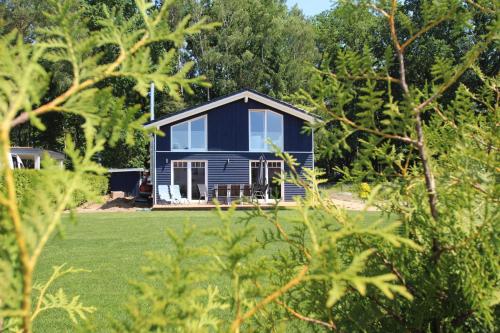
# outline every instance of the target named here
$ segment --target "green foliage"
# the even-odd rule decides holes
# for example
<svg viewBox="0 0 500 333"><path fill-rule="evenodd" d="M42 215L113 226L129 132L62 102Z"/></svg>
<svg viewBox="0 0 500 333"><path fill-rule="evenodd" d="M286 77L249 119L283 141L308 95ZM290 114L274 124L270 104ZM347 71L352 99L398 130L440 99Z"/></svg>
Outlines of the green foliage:
<svg viewBox="0 0 500 333"><path fill-rule="evenodd" d="M146 277L146 281L132 283L140 296L131 300L127 306L131 318L122 324L117 323L115 328L116 332L145 332L158 330L167 331L198 332L209 332L217 329L222 322L215 313L228 307L222 301L218 288L205 285L208 275L202 273L209 269L208 262L198 260L204 253L197 248L189 245L194 228L186 226L182 235L177 235L171 231L167 232L175 247L175 252L167 254L155 253L148 253L149 265L144 267L143 271Z"/></svg>
<svg viewBox="0 0 500 333"><path fill-rule="evenodd" d="M175 46L181 45L186 36L210 29L216 24L205 24L203 20L190 23L187 17L172 29L166 19L171 2L155 7L153 2L137 0L133 16L125 20L123 8L111 9L102 4L101 14L90 30L88 17L84 15L88 7L80 0L60 1L46 1L49 10L45 13L45 25L37 31L36 42L26 42L16 30L0 36L0 144L1 181L4 185L0 190L0 279L3 283L0 298L0 326L5 320L15 322L15 329L31 332L32 322L35 318L32 305L33 273L45 245L59 225L62 215L67 208L73 209L84 201L97 199L107 182L101 176L106 170L95 161L106 145L115 146L120 140L129 145L135 144L135 138L145 134L141 124L148 118L147 114L138 115L140 107L127 105L124 98L115 98L108 86L115 77L133 81L133 91L142 96L146 96L148 83L152 82L175 100L179 98L181 89L190 93L192 84L207 85L203 77L188 78L186 74L194 65L189 61L180 69L174 65ZM16 187L16 176L8 166L11 129L27 122L41 131L48 130L41 116L53 112L71 115L79 120L80 134L66 131L63 145L71 170L65 170L50 159L43 160L43 170L35 176L20 172L20 191ZM81 317L91 309L80 304L77 298L67 296L63 291L41 295L43 309L64 308L71 318ZM53 73L50 69L68 67L68 84L55 96L49 94L50 81ZM170 47L154 59L150 49L159 43L166 43ZM56 268L56 275L71 272ZM110 57L109 48L116 51Z"/></svg>
<svg viewBox="0 0 500 333"><path fill-rule="evenodd" d="M79 301L79 296L75 296L70 301L62 289L58 289L55 293L48 293L49 289L55 281L65 275L70 274L85 272L85 270L72 268L64 269L64 265L53 267L53 273L49 279L45 284L35 284L33 288L38 292L36 305L32 318L36 318L41 312L52 309L62 309L67 313L73 323L77 324L77 318L84 320L86 319L86 315L95 311L95 307L87 307L82 305Z"/></svg>
<svg viewBox="0 0 500 333"><path fill-rule="evenodd" d="M140 327L151 331L153 326L161 331L180 329L185 331L187 324L200 321L195 315L203 314L193 302L205 304L206 313L214 308L215 303L220 309L210 313L212 328L217 331L232 331L247 330L268 331L279 329L286 331L303 331L305 327L303 321L291 315L296 311L309 319L313 318L321 326L334 327L340 304L353 295L385 297L392 299L413 297L400 282L395 274L385 269L367 270L368 262L375 260L377 249L385 246L419 252L420 248L416 243L398 235L398 221L389 223L383 219L370 223L364 223L362 216L353 216L338 208L328 199L318 195L318 174L311 170L306 171L305 178L293 171L298 165L290 155L282 155L293 169L286 181L305 187L307 194L306 198L297 198L298 209L286 219L282 219L278 206L270 211L261 210L258 206L244 215L235 215L236 203L227 211L217 210L219 225L206 231L210 241L205 244L193 244L189 241L194 230L188 225L180 235L169 233L177 250L173 253L153 255L144 272L154 281L144 284L140 284L129 311L133 318L133 326L127 326L128 320L117 329L133 331ZM226 286L220 293L218 302L214 303L210 296L211 287L206 285L209 276L224 280ZM262 249L275 254L268 256L262 256ZM263 225L263 231L256 232L256 224ZM207 329L198 325L203 332ZM198 285L206 286L197 290Z"/></svg>
<svg viewBox="0 0 500 333"><path fill-rule="evenodd" d="M423 34L419 35L417 41L409 44L405 56L406 81L416 87L422 88L431 83L440 81L434 71L441 60L448 62L448 67L443 63L441 69L441 75L452 75L450 61L453 68L474 45L481 42L483 34L495 25L495 6L493 1L436 1L410 0L399 3L396 15L397 34L401 41L407 40L423 28L429 29ZM315 17L316 41L322 55L322 69L330 68L336 75L343 75L345 53L352 51L360 57L368 50L373 60L373 67L364 68L366 75L376 69L381 79L387 74L393 75L399 71L399 65L392 48L391 32L386 17L372 7L378 5L386 11L390 11L390 2L364 1L338 1L331 9ZM332 121L325 125L325 129L316 134L317 147L328 147L317 151L319 158L316 165L326 170L329 179L337 179L342 175L333 168L338 166L350 168L351 164L360 154L361 149L360 142L366 139L366 133L358 131L349 134L344 141L341 134L347 134L340 124ZM486 75L496 75L500 64L500 57L495 43L490 43L480 55L477 64ZM471 72L467 72L456 80L472 87L481 84ZM358 107L355 99L347 102L344 108L345 113L352 119L358 120L356 115ZM444 104L450 102L458 85L453 85L441 99ZM351 75L350 79L357 80L353 85L364 84L360 79ZM339 147L333 147L327 143L340 141ZM359 63L359 60L349 60L351 64ZM391 102L389 98L384 98L385 102ZM391 122L382 117L381 121ZM381 117L376 112L373 117ZM378 85L384 84L379 80ZM331 89L335 85L329 84Z"/></svg>
<svg viewBox="0 0 500 333"><path fill-rule="evenodd" d="M107 176L101 175L90 174L86 174L83 178L83 187L89 189L94 193L90 196L83 191L79 189L75 190L71 203L72 206L77 207L82 205L90 200L95 200L98 202L100 201L102 196L108 193L109 185L109 180Z"/></svg>
<svg viewBox="0 0 500 333"><path fill-rule="evenodd" d="M356 328L372 332L399 331L466 331L481 332L498 330L498 293L499 279L498 224L499 218L497 172L499 74L487 75L477 65L489 49L498 43L497 3L486 1L477 6L471 3L465 7L453 1L435 2L422 2L423 17L407 15L403 4L380 1L351 9L384 21L387 29L394 29L390 44L395 45L386 52L386 60L382 61L371 55L378 49L372 48L340 51L333 66L326 66L317 72L315 89L297 96L307 106L321 115L324 120L316 129L323 138L322 153L341 156L349 145L349 137L360 136L357 158L350 168L337 168L344 181L360 185L367 180L376 185L367 200L384 212L400 217L402 234L419 245L422 251L409 251L382 247L375 260L366 262L365 268L375 272L382 265L390 269L412 295L412 301L399 297L390 302L376 297L347 297L337 310L347 315L339 315L337 326L340 330L353 331L354 325L347 317L363 312L363 323L356 323ZM427 36L446 28L463 38L469 36L471 17L483 16L489 22L487 28L474 36L475 44L462 44L462 56L457 58L437 52L424 80L416 70L423 70L416 61L419 47L428 43ZM333 133L325 128L336 128Z"/></svg>
<svg viewBox="0 0 500 333"><path fill-rule="evenodd" d="M359 183L358 194L359 198L364 199L368 199L370 195L372 190L369 184L364 182L360 184Z"/></svg>
<svg viewBox="0 0 500 333"><path fill-rule="evenodd" d="M280 98L308 85L310 74L309 65L319 60L315 44L313 27L298 8L288 9L284 1L238 0L194 1L187 0L178 3L179 13L188 13L195 17L207 17L210 22L221 22L221 27L208 33L188 38L181 57L181 62L194 58L197 59L194 71L206 75L213 86L209 89L198 89L195 97L187 97L187 103L193 104L233 92L243 88L251 88Z"/></svg>
<svg viewBox="0 0 500 333"><path fill-rule="evenodd" d="M15 169L14 172L14 177L16 185L16 194L19 201L28 200L33 200L31 188L36 186L39 182L48 177L47 173L54 171L51 170ZM89 174L85 174L83 177L83 185L82 187L90 189L92 192L91 198L82 191L78 189L73 192L71 202L68 207L77 207L91 199L95 199L107 193L108 189L108 184L109 182L107 177L103 175ZM4 187L5 185L1 179L0 182L0 187Z"/></svg>

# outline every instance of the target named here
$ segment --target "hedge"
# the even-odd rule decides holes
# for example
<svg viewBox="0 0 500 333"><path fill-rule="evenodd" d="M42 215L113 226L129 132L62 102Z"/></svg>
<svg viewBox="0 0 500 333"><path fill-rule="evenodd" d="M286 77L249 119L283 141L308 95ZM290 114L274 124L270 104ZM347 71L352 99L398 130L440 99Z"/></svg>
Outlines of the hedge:
<svg viewBox="0 0 500 333"><path fill-rule="evenodd" d="M49 172L44 170L24 169L14 169L14 176L16 187L16 193L20 202L24 197L28 189L32 187L37 177L43 176L44 172ZM84 181L93 191L96 195L105 195L108 191L108 185L109 181L107 176L90 174L86 174L84 180ZM73 194L70 206L74 207L79 206L87 202L85 195L83 191L77 190ZM4 179L0 177L0 188L4 188Z"/></svg>

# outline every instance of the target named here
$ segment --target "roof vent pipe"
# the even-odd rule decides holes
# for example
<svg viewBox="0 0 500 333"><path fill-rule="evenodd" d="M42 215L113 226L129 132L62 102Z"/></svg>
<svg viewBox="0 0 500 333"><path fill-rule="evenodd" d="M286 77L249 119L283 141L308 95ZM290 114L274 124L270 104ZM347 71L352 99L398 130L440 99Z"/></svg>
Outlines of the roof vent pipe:
<svg viewBox="0 0 500 333"><path fill-rule="evenodd" d="M155 120L154 107L154 97L155 89L154 82L152 82L150 88L150 113L151 121L153 121Z"/></svg>

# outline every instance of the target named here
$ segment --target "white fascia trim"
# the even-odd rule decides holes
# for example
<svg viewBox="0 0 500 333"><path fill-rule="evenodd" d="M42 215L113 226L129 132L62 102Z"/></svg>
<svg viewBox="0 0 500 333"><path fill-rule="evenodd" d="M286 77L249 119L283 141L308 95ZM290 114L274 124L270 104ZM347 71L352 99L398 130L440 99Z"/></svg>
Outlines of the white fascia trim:
<svg viewBox="0 0 500 333"><path fill-rule="evenodd" d="M196 108L186 112L153 122L144 126L146 128L160 127L198 114L218 107L241 99L247 99L249 98L271 107L286 113L290 114L307 121L313 123L318 120L316 118L308 114L298 111L293 108L274 101L268 98L261 96L249 91L245 91L222 99Z"/></svg>
<svg viewBox="0 0 500 333"><path fill-rule="evenodd" d="M269 106L273 108L295 116L299 118L307 121L313 123L316 121L316 118L308 114L306 114L295 109L274 101L265 97L255 94L251 92L245 92L248 93L250 98L257 101L261 103Z"/></svg>
<svg viewBox="0 0 500 333"><path fill-rule="evenodd" d="M272 154L276 154L276 152L270 151L199 151L189 150L175 151L171 151L157 150L156 153L207 153L211 154L222 153L261 153ZM300 154L313 154L313 151L287 151L283 153Z"/></svg>

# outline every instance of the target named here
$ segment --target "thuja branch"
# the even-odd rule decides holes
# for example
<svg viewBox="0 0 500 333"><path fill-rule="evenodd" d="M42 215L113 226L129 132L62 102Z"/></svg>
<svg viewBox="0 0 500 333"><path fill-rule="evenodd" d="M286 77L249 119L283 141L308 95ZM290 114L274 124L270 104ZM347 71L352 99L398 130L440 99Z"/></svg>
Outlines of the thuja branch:
<svg viewBox="0 0 500 333"><path fill-rule="evenodd" d="M21 124L29 120L30 115L33 116L39 116L54 110L66 101L72 96L81 91L92 86L113 75L118 67L129 57L134 55L138 50L146 44L149 37L149 33L145 32L141 39L137 42L127 51L121 50L119 56L104 70L102 75L88 79L82 82L78 82L78 76L74 77L73 83L68 90L51 101L38 107L34 110L29 112L24 112L17 116L11 123L10 127L12 128Z"/></svg>
<svg viewBox="0 0 500 333"><path fill-rule="evenodd" d="M335 323L331 322L326 322L313 318L305 316L299 313L282 302L278 300L275 302L287 310L292 315L300 320L311 323L320 325L325 327L333 331L337 329Z"/></svg>
<svg viewBox="0 0 500 333"><path fill-rule="evenodd" d="M310 266L306 265L301 270L295 277L282 287L266 297L252 308L242 315L237 317L233 322L231 326L231 332L239 332L240 327L244 321L250 318L257 312L276 299L284 294L289 290L299 284L303 281L308 271L309 267Z"/></svg>
<svg viewBox="0 0 500 333"><path fill-rule="evenodd" d="M401 49L403 50L405 49L412 43L422 35L424 34L436 26L440 24L445 21L451 17L451 13L448 14L437 19L431 22L425 26L420 30L412 36L401 45Z"/></svg>
<svg viewBox="0 0 500 333"><path fill-rule="evenodd" d="M430 210L432 217L436 220L438 219L437 198L437 194L434 176L431 169L430 164L425 147L425 142L423 130L423 123L421 117L421 110L415 109L415 129L417 136L417 140L416 145L418 150L424 173L425 182L427 190ZM410 93L406 78L406 73L404 57L404 53L405 49L400 46L395 25L395 17L397 9L397 0L392 0L391 10L387 17L391 33L391 38L396 50L399 65L400 85L406 98L410 100Z"/></svg>
<svg viewBox="0 0 500 333"><path fill-rule="evenodd" d="M31 331L31 323L29 315L31 308L32 274L32 270L27 242L22 225L16 194L14 177L12 169L8 167L4 167L4 176L7 195L7 199L6 206L8 213L13 225L17 245L19 250L19 254L23 276L23 291L21 309L23 320L23 329L26 333ZM9 166L10 150L10 139L9 135L10 131L8 123L4 123L0 132L0 139L2 147L1 164L5 166Z"/></svg>
<svg viewBox="0 0 500 333"><path fill-rule="evenodd" d="M416 145L417 141L409 137L405 136L401 136L396 134L386 133L376 129L372 128L368 128L360 125L351 120L344 116L339 116L332 113L333 118L357 130L368 133L372 134L388 139L392 139L401 141L407 143Z"/></svg>
<svg viewBox="0 0 500 333"><path fill-rule="evenodd" d="M71 199L72 194L76 190L79 183L79 177L74 176L67 189L57 207L54 211L54 213L47 229L41 238L32 255L30 259L30 264L35 267L38 259L42 252L42 251L56 227L61 217L63 212L67 206Z"/></svg>

